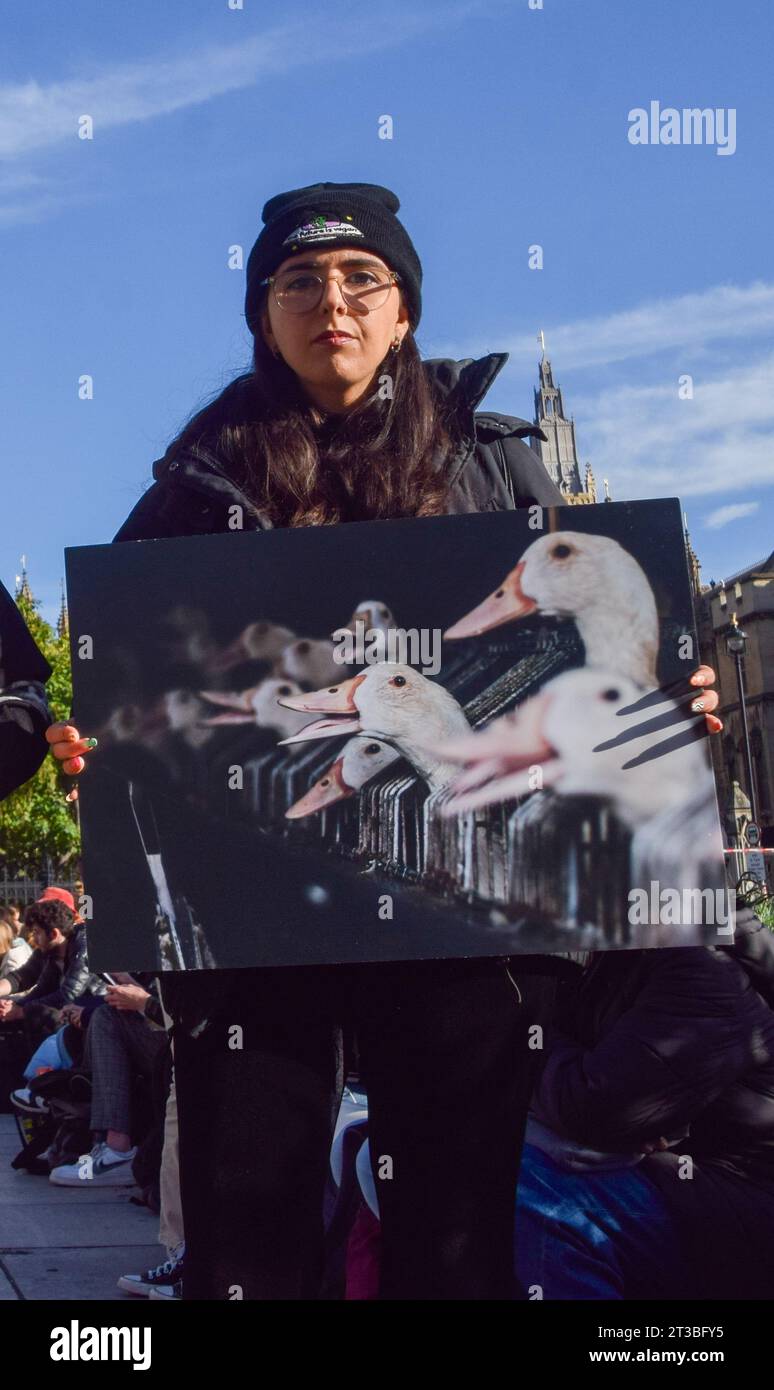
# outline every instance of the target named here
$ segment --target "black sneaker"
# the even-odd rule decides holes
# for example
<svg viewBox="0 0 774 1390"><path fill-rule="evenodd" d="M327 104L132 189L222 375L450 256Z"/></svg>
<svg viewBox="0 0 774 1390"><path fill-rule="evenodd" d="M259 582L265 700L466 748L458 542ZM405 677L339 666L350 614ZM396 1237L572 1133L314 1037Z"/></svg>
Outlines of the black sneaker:
<svg viewBox="0 0 774 1390"><path fill-rule="evenodd" d="M173 1285L160 1285L152 1289L147 1297L152 1300L182 1301L182 1279L178 1279Z"/></svg>
<svg viewBox="0 0 774 1390"><path fill-rule="evenodd" d="M171 1294L171 1290L182 1281L184 1255L180 1254L175 1257L171 1257L160 1265L141 1274L130 1274L119 1277L118 1288L133 1295L148 1297L157 1295L162 1297L177 1296Z"/></svg>
<svg viewBox="0 0 774 1390"><path fill-rule="evenodd" d="M49 1114L49 1107L42 1097L31 1092L28 1087L23 1087L11 1092L10 1097L11 1102L15 1109L25 1114L38 1116Z"/></svg>

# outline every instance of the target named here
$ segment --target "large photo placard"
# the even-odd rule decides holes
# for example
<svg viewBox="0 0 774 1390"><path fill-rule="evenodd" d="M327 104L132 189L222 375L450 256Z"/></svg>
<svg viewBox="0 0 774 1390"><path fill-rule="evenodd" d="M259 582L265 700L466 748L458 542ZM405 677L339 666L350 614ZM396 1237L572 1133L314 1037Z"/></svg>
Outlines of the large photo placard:
<svg viewBox="0 0 774 1390"><path fill-rule="evenodd" d="M701 715L692 713L688 676L699 665L679 503L669 500L344 525L77 548L66 552L77 719L100 740L81 787L85 883L92 916L89 951L98 969L190 969L719 944L732 932L715 793Z"/></svg>

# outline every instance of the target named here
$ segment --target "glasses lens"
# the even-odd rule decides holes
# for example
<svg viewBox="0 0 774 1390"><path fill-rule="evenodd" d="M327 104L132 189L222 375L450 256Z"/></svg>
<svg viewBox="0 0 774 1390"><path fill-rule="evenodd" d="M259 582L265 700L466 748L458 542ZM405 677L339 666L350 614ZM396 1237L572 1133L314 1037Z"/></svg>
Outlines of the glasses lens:
<svg viewBox="0 0 774 1390"><path fill-rule="evenodd" d="M314 308L321 298L322 282L318 276L310 272L290 270L276 278L274 284L275 297L279 306L290 312L302 313Z"/></svg>
<svg viewBox="0 0 774 1390"><path fill-rule="evenodd" d="M392 288L392 279L386 271L363 269L349 273L340 283L341 291L347 304L357 312L365 313L383 306ZM274 280L274 291L277 304L284 310L294 313L308 312L319 305L323 290L323 282L320 276L312 272L288 270Z"/></svg>
<svg viewBox="0 0 774 1390"><path fill-rule="evenodd" d="M368 312L383 306L392 287L392 280L386 272L366 269L350 273L342 283L342 291L347 304L362 312Z"/></svg>

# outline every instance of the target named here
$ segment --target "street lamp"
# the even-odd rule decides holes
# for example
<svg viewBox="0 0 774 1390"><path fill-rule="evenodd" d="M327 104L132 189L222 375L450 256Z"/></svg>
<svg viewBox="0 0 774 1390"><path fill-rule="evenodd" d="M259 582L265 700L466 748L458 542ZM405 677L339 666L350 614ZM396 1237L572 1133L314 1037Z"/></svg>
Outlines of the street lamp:
<svg viewBox="0 0 774 1390"><path fill-rule="evenodd" d="M747 638L745 631L739 627L737 615L733 613L731 617L731 626L726 638L727 651L735 663L744 742L746 768L752 820L755 825L759 824L757 800L752 760L742 666Z"/></svg>

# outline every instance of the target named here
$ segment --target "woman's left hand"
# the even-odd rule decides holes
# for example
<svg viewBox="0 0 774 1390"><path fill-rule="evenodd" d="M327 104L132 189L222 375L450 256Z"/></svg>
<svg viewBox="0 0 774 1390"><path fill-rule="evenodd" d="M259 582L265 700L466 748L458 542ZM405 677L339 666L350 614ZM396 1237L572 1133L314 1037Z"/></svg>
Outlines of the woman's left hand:
<svg viewBox="0 0 774 1390"><path fill-rule="evenodd" d="M689 683L694 686L703 687L702 691L692 702L691 709L697 713L704 713L708 734L718 734L723 728L723 722L711 712L719 705L719 697L716 691L708 688L713 685L716 679L714 669L706 665L701 665L690 677Z"/></svg>

